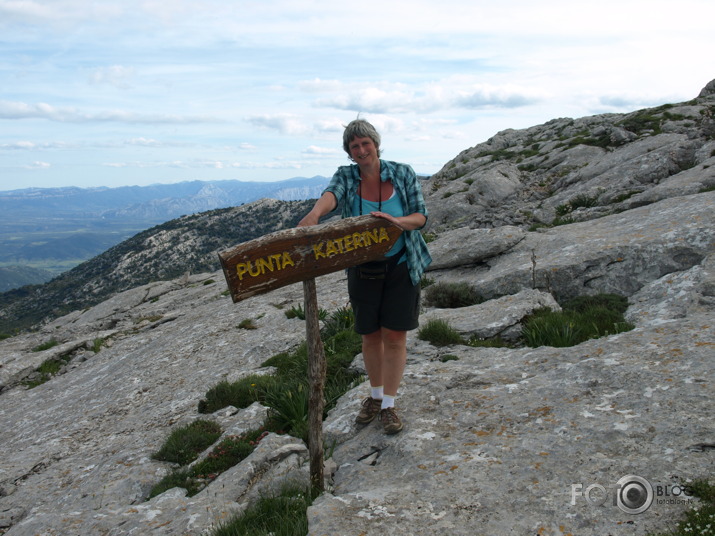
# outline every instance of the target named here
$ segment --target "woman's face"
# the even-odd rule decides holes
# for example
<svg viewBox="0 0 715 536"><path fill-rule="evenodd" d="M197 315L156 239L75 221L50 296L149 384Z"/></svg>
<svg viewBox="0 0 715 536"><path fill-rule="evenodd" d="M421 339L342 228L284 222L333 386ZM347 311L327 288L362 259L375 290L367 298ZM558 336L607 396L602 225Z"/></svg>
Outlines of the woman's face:
<svg viewBox="0 0 715 536"><path fill-rule="evenodd" d="M353 160L360 165L365 164L377 159L377 149L373 141L370 137L355 137L349 144L350 155Z"/></svg>

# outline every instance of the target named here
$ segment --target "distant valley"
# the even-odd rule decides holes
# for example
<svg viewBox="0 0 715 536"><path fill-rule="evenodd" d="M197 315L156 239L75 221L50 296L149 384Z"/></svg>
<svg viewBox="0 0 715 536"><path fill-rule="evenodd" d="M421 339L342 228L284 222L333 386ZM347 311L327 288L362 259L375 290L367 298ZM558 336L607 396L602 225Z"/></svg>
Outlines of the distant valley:
<svg viewBox="0 0 715 536"><path fill-rule="evenodd" d="M145 186L82 188L33 188L0 192L0 293L29 284L42 283L64 272L151 227L179 217L216 209L242 205L264 198L288 201L317 198L327 184L329 178L318 176L310 178L298 178L271 182L225 181L195 181Z"/></svg>

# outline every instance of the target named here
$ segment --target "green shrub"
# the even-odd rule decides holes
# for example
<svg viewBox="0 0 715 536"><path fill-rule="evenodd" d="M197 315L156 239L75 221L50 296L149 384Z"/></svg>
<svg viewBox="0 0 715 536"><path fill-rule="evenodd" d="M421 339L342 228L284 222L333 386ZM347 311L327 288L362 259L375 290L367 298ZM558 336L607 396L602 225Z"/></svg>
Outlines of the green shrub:
<svg viewBox="0 0 715 536"><path fill-rule="evenodd" d="M157 460L172 462L181 465L187 465L198 457L198 455L215 442L221 436L221 430L219 425L215 422L204 420L197 420L190 424L174 430L159 451L152 457Z"/></svg>
<svg viewBox="0 0 715 536"><path fill-rule="evenodd" d="M455 344L464 344L465 342L459 333L450 326L446 321L439 319L434 319L427 322L424 326L419 329L418 338L428 342L436 346L445 346Z"/></svg>
<svg viewBox="0 0 715 536"><path fill-rule="evenodd" d="M465 282L441 282L430 285L425 292L425 303L429 306L440 308L459 308L477 304L483 301L474 288Z"/></svg>

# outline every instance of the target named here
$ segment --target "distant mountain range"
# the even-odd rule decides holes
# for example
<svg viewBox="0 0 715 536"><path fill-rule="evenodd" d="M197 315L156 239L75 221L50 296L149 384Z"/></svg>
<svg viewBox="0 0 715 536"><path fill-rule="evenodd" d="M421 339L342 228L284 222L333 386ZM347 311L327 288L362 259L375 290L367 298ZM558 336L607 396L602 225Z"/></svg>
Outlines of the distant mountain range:
<svg viewBox="0 0 715 536"><path fill-rule="evenodd" d="M148 228L182 216L241 205L265 198L283 201L304 200L318 198L330 179L316 175L311 178L299 177L287 180L270 182L228 181L198 181L140 186L81 188L76 187L54 188L31 188L9 191L0 191L0 269L0 292L48 280Z"/></svg>
<svg viewBox="0 0 715 536"><path fill-rule="evenodd" d="M0 192L0 227L3 233L24 218L40 221L56 221L58 217L70 219L94 219L107 220L128 219L149 220L158 223L185 215L247 203L263 198L269 198L286 201L317 198L330 180L326 177L317 176L310 178L299 177L281 181L266 182L232 181L193 181L170 184L158 184L147 186L138 186L83 188L74 187L54 188L32 188Z"/></svg>

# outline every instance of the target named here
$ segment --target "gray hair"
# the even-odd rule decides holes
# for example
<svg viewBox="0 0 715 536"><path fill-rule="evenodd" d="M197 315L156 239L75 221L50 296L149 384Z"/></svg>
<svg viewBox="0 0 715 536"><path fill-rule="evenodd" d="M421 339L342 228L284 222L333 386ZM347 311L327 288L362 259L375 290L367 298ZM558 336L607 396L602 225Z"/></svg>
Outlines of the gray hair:
<svg viewBox="0 0 715 536"><path fill-rule="evenodd" d="M377 156L380 157L380 146L381 138L374 126L367 121L362 119L355 119L346 126L343 135L343 147L349 158L351 159L349 144L357 137L369 137L373 142L377 150Z"/></svg>

